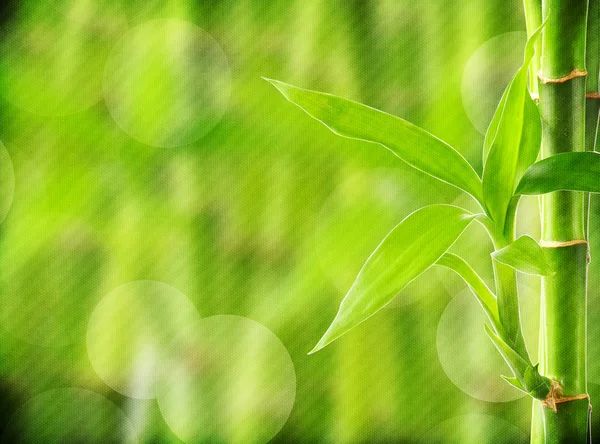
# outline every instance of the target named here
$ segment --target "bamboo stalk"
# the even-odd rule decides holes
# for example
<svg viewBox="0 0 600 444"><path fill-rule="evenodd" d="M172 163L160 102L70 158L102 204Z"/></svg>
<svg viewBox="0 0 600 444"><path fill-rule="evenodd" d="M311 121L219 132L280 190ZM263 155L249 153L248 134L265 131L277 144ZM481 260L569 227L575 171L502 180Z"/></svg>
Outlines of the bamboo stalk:
<svg viewBox="0 0 600 444"><path fill-rule="evenodd" d="M596 146L598 135L598 131L600 120L600 12L600 0L589 0L587 27L586 50L586 59L588 74L586 93L586 118L585 147L586 151L596 151ZM589 240L591 204L591 194L589 194L585 200L584 217L586 239ZM588 432L589 442L591 442L591 408L588 413ZM590 261L590 256L588 250L588 264Z"/></svg>
<svg viewBox="0 0 600 444"><path fill-rule="evenodd" d="M542 280L542 313L540 363L540 372L555 381L556 387L548 403L542 406L544 422L544 437L533 427L532 443L587 443L589 399L585 398L559 403L569 397L578 398L587 394L586 352L587 268L587 244L564 245L560 243L585 239L584 210L584 193L561 191L542 196L542 240L547 246L550 241L555 247L546 249L557 273ZM585 109L586 75L585 66L586 32L588 2L584 0L542 0L542 14L547 20L543 33L539 91L540 99L539 107L543 126L542 157L548 157L563 152L585 150Z"/></svg>

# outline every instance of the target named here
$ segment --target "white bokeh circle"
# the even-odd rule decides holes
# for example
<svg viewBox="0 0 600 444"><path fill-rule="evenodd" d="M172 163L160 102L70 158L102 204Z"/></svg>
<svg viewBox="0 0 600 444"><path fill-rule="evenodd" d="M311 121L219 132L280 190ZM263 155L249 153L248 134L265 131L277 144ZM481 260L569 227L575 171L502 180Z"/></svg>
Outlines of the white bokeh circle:
<svg viewBox="0 0 600 444"><path fill-rule="evenodd" d="M125 414L118 406L99 394L89 390L78 388L60 388L47 391L32 397L15 412L4 431L2 442L9 442L41 444L54 443L72 443L103 444L114 443L133 444L138 442L136 431L130 421Z"/></svg>
<svg viewBox="0 0 600 444"><path fill-rule="evenodd" d="M470 290L463 290L450 301L443 312L438 325L436 342L437 346L438 357L444 371L453 384L465 393L477 399L489 402L507 402L524 397L524 393L514 388L504 381L499 375L512 376L509 368L484 331L485 314ZM526 307L524 317L536 316L531 308Z"/></svg>
<svg viewBox="0 0 600 444"><path fill-rule="evenodd" d="M275 334L258 322L243 317L228 315L217 315L203 319L180 335L171 346L170 372L166 373L157 397L159 407L168 426L184 443L209 442L219 442L253 444L263 444L269 442L286 423L295 401L296 381L294 366L288 351Z"/></svg>
<svg viewBox="0 0 600 444"><path fill-rule="evenodd" d="M157 384L162 376L162 371L170 371L163 366L170 342L183 330L198 321L200 317L193 303L182 293L168 284L155 281L133 281L118 287L105 296L95 308L90 318L87 333L87 344L88 356L95 371L106 384L121 394L138 399L150 399L155 398Z"/></svg>
<svg viewBox="0 0 600 444"><path fill-rule="evenodd" d="M501 418L486 414L472 413L450 418L442 422L429 431L425 435L420 441L424 444L442 443L447 444L529 444L529 436L526 431L507 421Z"/></svg>
<svg viewBox="0 0 600 444"><path fill-rule="evenodd" d="M485 134L503 92L510 80L522 63L524 47L527 38L525 31L516 31L501 34L486 41L470 57L464 69L461 88L463 106L470 121L481 134Z"/></svg>
<svg viewBox="0 0 600 444"><path fill-rule="evenodd" d="M126 26L126 18L117 10L108 18L100 14L94 14L89 2L67 14L58 10L54 2L45 1L41 2L27 2L20 19L5 26L5 33L0 46L1 92L5 99L15 106L36 115L49 116L63 116L83 111L100 101L102 94L102 76L107 56L115 42Z"/></svg>
<svg viewBox="0 0 600 444"><path fill-rule="evenodd" d="M138 141L156 147L177 147L195 142L212 130L227 110L231 87L231 75L227 58L218 43L207 33L192 23L177 19L158 19L146 22L128 31L114 47L106 63L104 78L104 97L111 116L123 131Z"/></svg>

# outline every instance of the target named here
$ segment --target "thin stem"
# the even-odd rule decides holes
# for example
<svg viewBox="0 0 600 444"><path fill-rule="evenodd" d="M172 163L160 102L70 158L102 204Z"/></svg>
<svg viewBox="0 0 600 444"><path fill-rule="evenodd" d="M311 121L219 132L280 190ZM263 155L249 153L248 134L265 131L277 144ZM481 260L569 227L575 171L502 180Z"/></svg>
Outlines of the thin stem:
<svg viewBox="0 0 600 444"><path fill-rule="evenodd" d="M496 293L498 304L498 310L502 327L504 334L502 339L528 363L531 363L525 344L522 332L518 302L516 273L514 269L508 266L493 260L494 278L496 286Z"/></svg>
<svg viewBox="0 0 600 444"><path fill-rule="evenodd" d="M493 260L494 279L496 288L496 294L500 325L502 331L501 338L525 360L531 365L531 361L526 348L521 326L518 302L516 272L513 268ZM495 250L503 248L514 240L514 230L516 211L519 199L513 197L508 208L505 226L501 229L486 215L479 215L476 220L480 222L485 228L493 242Z"/></svg>
<svg viewBox="0 0 600 444"><path fill-rule="evenodd" d="M504 238L512 242L515 237L516 221L516 217L518 205L521 196L517 195L512 198L507 209L507 211L504 230L503 231Z"/></svg>
<svg viewBox="0 0 600 444"><path fill-rule="evenodd" d="M525 15L526 26L528 38L537 30L542 23L541 6L541 0L524 0L523 2ZM541 41L537 41L535 50L535 54L530 64L529 71L529 90L531 94L536 96L539 94L538 87L537 75L540 69Z"/></svg>
<svg viewBox="0 0 600 444"><path fill-rule="evenodd" d="M542 13L541 0L523 0L524 9L528 39L534 32L542 23ZM543 415L542 407L540 403L537 399L533 399L532 404L531 439L531 443L540 443L545 441ZM541 62L540 58L541 52L541 42L539 39L535 49L535 54L531 62L529 70L529 90L531 95L539 98L538 73L541 67ZM544 321L540 318L539 333L538 358L543 361L543 342L544 336L543 331ZM543 316L543 309L540 308L542 318Z"/></svg>

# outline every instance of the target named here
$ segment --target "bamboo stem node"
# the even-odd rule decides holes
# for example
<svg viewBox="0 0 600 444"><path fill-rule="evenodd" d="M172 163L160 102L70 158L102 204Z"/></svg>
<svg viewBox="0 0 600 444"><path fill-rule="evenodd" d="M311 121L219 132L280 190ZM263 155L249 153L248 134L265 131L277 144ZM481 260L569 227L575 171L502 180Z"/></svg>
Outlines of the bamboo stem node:
<svg viewBox="0 0 600 444"><path fill-rule="evenodd" d="M600 99L600 92L589 92L585 94L586 99Z"/></svg>
<svg viewBox="0 0 600 444"><path fill-rule="evenodd" d="M553 241L541 240L539 243L541 247L548 248L558 248L567 247L575 245L585 244L589 243L586 240L582 239L573 239L575 240L563 241Z"/></svg>
<svg viewBox="0 0 600 444"><path fill-rule="evenodd" d="M584 77L588 75L587 70L581 70L578 68L574 68L570 73L565 76L557 78L545 78L541 70L538 73L538 78L542 84L557 84L564 83L568 81L580 77Z"/></svg>
<svg viewBox="0 0 600 444"><path fill-rule="evenodd" d="M558 413L557 405L559 404L587 399L589 403L590 398L587 393L570 396L562 396L562 392L563 388L558 381L552 380L551 383L551 389L549 393L545 399L541 401L542 406L552 409L554 413ZM591 411L591 404L589 404L589 408Z"/></svg>

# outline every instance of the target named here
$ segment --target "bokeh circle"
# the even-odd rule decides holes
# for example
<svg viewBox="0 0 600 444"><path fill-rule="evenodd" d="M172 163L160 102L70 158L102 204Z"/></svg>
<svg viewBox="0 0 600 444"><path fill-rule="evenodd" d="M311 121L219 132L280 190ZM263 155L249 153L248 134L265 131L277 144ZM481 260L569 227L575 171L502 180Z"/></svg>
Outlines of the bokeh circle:
<svg viewBox="0 0 600 444"><path fill-rule="evenodd" d="M445 373L455 386L467 394L477 399L489 402L507 402L524 397L524 393L512 387L503 380L500 375L512 376L508 367L484 331L485 315L470 290L463 290L448 303L439 321L436 341L439 360Z"/></svg>
<svg viewBox="0 0 600 444"><path fill-rule="evenodd" d="M296 380L294 366L288 351L276 335L259 323L243 317L228 315L219 315L204 318L179 336L171 345L170 371L166 374L157 398L159 406L166 423L179 438L186 443L207 442L219 442L253 444L264 444L271 440L285 424L295 402Z"/></svg>
<svg viewBox="0 0 600 444"><path fill-rule="evenodd" d="M118 392L130 397L140 399L150 399L155 398L156 387L162 376L163 371L170 371L162 366L168 353L169 344L182 330L198 321L200 317L194 305L185 295L170 285L155 281L133 281L118 287L105 296L95 308L90 318L87 333L87 348L89 358L95 371L105 383Z"/></svg>
<svg viewBox="0 0 600 444"><path fill-rule="evenodd" d="M104 84L104 97L111 116L123 131L139 142L156 147L177 147L195 142L212 130L227 110L231 86L231 75L227 58L218 43L207 33L192 23L177 19L158 19L146 22L128 31L112 50L105 67Z"/></svg>

